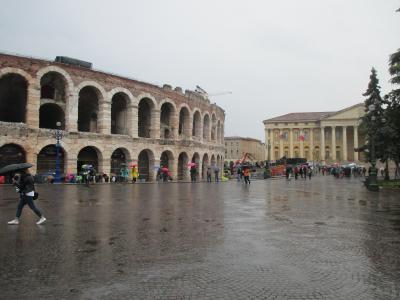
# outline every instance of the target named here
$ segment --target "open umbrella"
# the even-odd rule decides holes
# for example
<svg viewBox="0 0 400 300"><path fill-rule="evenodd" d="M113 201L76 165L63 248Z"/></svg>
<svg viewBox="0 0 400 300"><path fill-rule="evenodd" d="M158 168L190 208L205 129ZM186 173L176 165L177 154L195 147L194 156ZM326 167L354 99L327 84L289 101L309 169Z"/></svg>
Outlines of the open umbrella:
<svg viewBox="0 0 400 300"><path fill-rule="evenodd" d="M169 169L165 167L162 167L161 170L161 172L166 173L170 172L169 171Z"/></svg>
<svg viewBox="0 0 400 300"><path fill-rule="evenodd" d="M5 166L4 167L0 169L0 174L4 174L21 170L24 170L33 166L32 164L28 163L21 163L17 164L12 164Z"/></svg>
<svg viewBox="0 0 400 300"><path fill-rule="evenodd" d="M129 162L129 167L132 168L137 166L137 163L135 162L131 162L130 164Z"/></svg>

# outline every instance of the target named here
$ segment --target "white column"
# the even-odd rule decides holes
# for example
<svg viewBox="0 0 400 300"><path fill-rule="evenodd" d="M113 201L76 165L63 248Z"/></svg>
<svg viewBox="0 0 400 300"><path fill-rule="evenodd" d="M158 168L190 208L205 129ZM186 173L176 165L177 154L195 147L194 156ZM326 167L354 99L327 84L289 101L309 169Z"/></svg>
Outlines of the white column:
<svg viewBox="0 0 400 300"><path fill-rule="evenodd" d="M310 141L309 139L310 151L311 158L314 162L315 159L314 150L314 129L312 128L310 128L309 131L310 132L309 137Z"/></svg>
<svg viewBox="0 0 400 300"><path fill-rule="evenodd" d="M278 158L282 158L284 154L283 153L283 142L282 135L283 131L281 128L279 131L279 147L280 157Z"/></svg>
<svg viewBox="0 0 400 300"><path fill-rule="evenodd" d="M304 128L299 128L299 132L300 146L300 157L303 158L304 156L304 143L303 138L300 138L300 137L302 134L304 138Z"/></svg>
<svg viewBox="0 0 400 300"><path fill-rule="evenodd" d="M347 126L343 126L342 128L343 132L342 139L343 137L343 147L342 156L343 161L347 161L348 160L347 149Z"/></svg>
<svg viewBox="0 0 400 300"><path fill-rule="evenodd" d="M331 156L332 160L336 161L336 126L332 126L331 129L332 135L331 140L332 138L331 147Z"/></svg>
<svg viewBox="0 0 400 300"><path fill-rule="evenodd" d="M291 127L289 130L289 142L290 140L289 148L290 158L293 158L294 157L293 150L294 146L293 141L293 130Z"/></svg>
<svg viewBox="0 0 400 300"><path fill-rule="evenodd" d="M320 150L321 154L320 156L321 160L325 160L325 127L321 127L320 145Z"/></svg>
<svg viewBox="0 0 400 300"><path fill-rule="evenodd" d="M358 144L358 126L354 126L354 148L358 148L359 147ZM359 159L359 157L358 152L354 152L354 161L358 161Z"/></svg>
<svg viewBox="0 0 400 300"><path fill-rule="evenodd" d="M272 128L270 134L271 134L270 139L270 159L273 160L275 159L274 154L274 150L275 146L274 143L275 143L274 138L274 131Z"/></svg>

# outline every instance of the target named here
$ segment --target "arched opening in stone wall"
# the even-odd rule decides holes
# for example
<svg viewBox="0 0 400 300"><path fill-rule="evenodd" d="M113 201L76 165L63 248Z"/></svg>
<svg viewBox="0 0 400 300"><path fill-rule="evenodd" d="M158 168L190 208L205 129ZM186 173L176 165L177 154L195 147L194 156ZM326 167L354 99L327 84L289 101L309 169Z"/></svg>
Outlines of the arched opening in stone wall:
<svg viewBox="0 0 400 300"><path fill-rule="evenodd" d="M190 136L189 135L190 119L190 115L189 111L186 107L182 107L179 114L179 127L178 132L179 136L186 137Z"/></svg>
<svg viewBox="0 0 400 300"><path fill-rule="evenodd" d="M54 174L56 170L57 152L56 146L54 145L48 145L43 148L42 148L37 156L37 174ZM64 174L65 160L65 152L64 150L61 146L59 149L59 160L60 174Z"/></svg>
<svg viewBox="0 0 400 300"><path fill-rule="evenodd" d="M82 172L82 165L87 164L92 165L96 172L99 172L99 160L101 159L100 155L101 155L99 151L94 147L90 146L87 146L80 150L80 151L77 158L77 170L79 173Z"/></svg>
<svg viewBox="0 0 400 300"><path fill-rule="evenodd" d="M166 102L164 103L163 103L161 107L160 118L160 138L163 139L169 139L173 138L172 121L172 117L174 112L174 108L171 103Z"/></svg>
<svg viewBox="0 0 400 300"><path fill-rule="evenodd" d="M217 122L217 124L216 139L219 144L221 141L221 124L219 119Z"/></svg>
<svg viewBox="0 0 400 300"><path fill-rule="evenodd" d="M87 132L98 132L98 120L99 108L100 92L96 88L89 86L82 88L79 93L78 114L78 131Z"/></svg>
<svg viewBox="0 0 400 300"><path fill-rule="evenodd" d="M179 180L183 180L187 179L188 173L188 155L185 153L187 152L183 152L179 154L178 161L178 170L177 179Z"/></svg>
<svg viewBox="0 0 400 300"><path fill-rule="evenodd" d="M6 144L0 147L0 168L1 168L9 164L14 164L26 162L26 155L25 151L21 146L14 144Z"/></svg>
<svg viewBox="0 0 400 300"><path fill-rule="evenodd" d="M212 115L211 128L211 140L214 141L216 140L216 118L214 114Z"/></svg>
<svg viewBox="0 0 400 300"><path fill-rule="evenodd" d="M204 117L203 124L203 137L204 141L209 141L210 133L210 119L208 114L207 113Z"/></svg>
<svg viewBox="0 0 400 300"><path fill-rule="evenodd" d="M151 136L151 124L152 110L154 109L154 105L152 101L151 100L147 98L143 98L139 103L138 114L138 133L139 137L150 138Z"/></svg>
<svg viewBox="0 0 400 300"><path fill-rule="evenodd" d="M299 148L300 147L296 146L294 148L294 158L299 158L300 156Z"/></svg>
<svg viewBox="0 0 400 300"><path fill-rule="evenodd" d="M310 153L309 148L310 147L306 146L304 148L304 157L306 160L310 160Z"/></svg>
<svg viewBox="0 0 400 300"><path fill-rule="evenodd" d="M129 99L127 95L121 92L116 94L112 97L111 110L111 134L120 134L124 135L128 134L127 126L128 124L128 107Z"/></svg>
<svg viewBox="0 0 400 300"><path fill-rule="evenodd" d="M171 171L172 166L173 168L174 161L174 157L172 152L168 150L167 150L163 152L162 153L160 159L160 167L164 167L169 169Z"/></svg>
<svg viewBox="0 0 400 300"><path fill-rule="evenodd" d="M325 159L330 159L331 158L330 155L330 148L331 147L327 146L325 148Z"/></svg>
<svg viewBox="0 0 400 300"><path fill-rule="evenodd" d="M200 157L199 153L195 152L192 157L191 162L196 164L196 173L199 174L201 170L200 171L201 166L200 163Z"/></svg>
<svg viewBox="0 0 400 300"><path fill-rule="evenodd" d="M66 103L66 82L63 76L59 73L51 71L42 76L40 82L41 99L50 99L59 102Z"/></svg>
<svg viewBox="0 0 400 300"><path fill-rule="evenodd" d="M217 155L217 163L216 163L218 168L222 169L221 168L222 166L221 162L221 158L220 155Z"/></svg>
<svg viewBox="0 0 400 300"><path fill-rule="evenodd" d="M275 147L274 150L274 158L275 160L280 159L279 154L279 147Z"/></svg>
<svg viewBox="0 0 400 300"><path fill-rule="evenodd" d="M209 160L208 155L206 152L203 156L202 163L202 178L205 179L206 177L206 175L207 169L209 165Z"/></svg>
<svg viewBox="0 0 400 300"><path fill-rule="evenodd" d="M65 118L63 109L57 104L53 103L48 103L41 105L39 113L39 127L42 128L54 129L58 128L56 124L59 122L61 123L61 129L65 129Z"/></svg>
<svg viewBox="0 0 400 300"><path fill-rule="evenodd" d="M146 181L152 181L154 162L154 155L151 150L147 149L140 151L138 158L138 164L139 178L142 179Z"/></svg>
<svg viewBox="0 0 400 300"><path fill-rule="evenodd" d="M214 167L216 166L216 159L214 154L212 154L211 157L211 166Z"/></svg>
<svg viewBox="0 0 400 300"><path fill-rule="evenodd" d="M320 148L317 146L316 146L314 151L313 160L320 160Z"/></svg>
<svg viewBox="0 0 400 300"><path fill-rule="evenodd" d="M199 111L196 111L193 116L192 137L193 136L197 138L201 138L201 116Z"/></svg>
<svg viewBox="0 0 400 300"><path fill-rule="evenodd" d="M121 169L123 168L127 168L127 156L124 149L120 148L114 150L111 156L111 171L109 171L117 176L121 175Z"/></svg>
<svg viewBox="0 0 400 300"><path fill-rule="evenodd" d="M7 122L19 122L23 123L26 122L26 114L27 94L28 84L24 77L18 74L6 74L0 78L0 121Z"/></svg>

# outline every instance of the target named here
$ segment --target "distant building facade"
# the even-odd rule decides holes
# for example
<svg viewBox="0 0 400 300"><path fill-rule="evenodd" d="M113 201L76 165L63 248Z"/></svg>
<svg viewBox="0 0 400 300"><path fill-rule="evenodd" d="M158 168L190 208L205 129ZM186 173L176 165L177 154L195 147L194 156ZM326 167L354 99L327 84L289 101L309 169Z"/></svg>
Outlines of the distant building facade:
<svg viewBox="0 0 400 300"><path fill-rule="evenodd" d="M260 141L260 140L252 138L244 137L233 136L224 138L225 142L225 161L235 161L243 157L244 153L249 153L253 158L254 160L258 161L262 161L266 159L265 150L265 144Z"/></svg>
<svg viewBox="0 0 400 300"><path fill-rule="evenodd" d="M364 104L360 103L336 112L313 112L291 113L262 121L265 127L265 136L267 147L267 158L274 160L281 158L284 156L292 158L300 157L305 158L309 161L321 161L330 163L335 162L356 162L362 160L359 153L353 150L364 144L364 137L359 134L358 128L360 121L360 117L364 116Z"/></svg>

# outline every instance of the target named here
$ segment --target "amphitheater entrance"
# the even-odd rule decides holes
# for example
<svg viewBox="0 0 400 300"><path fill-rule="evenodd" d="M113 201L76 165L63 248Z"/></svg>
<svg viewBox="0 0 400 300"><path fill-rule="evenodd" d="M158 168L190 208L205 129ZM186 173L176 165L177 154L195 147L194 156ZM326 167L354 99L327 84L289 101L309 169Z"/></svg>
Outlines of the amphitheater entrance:
<svg viewBox="0 0 400 300"><path fill-rule="evenodd" d="M140 152L138 158L138 164L139 178L145 180L146 182L148 181L152 181L153 169L154 160L154 156L151 150L145 149Z"/></svg>
<svg viewBox="0 0 400 300"><path fill-rule="evenodd" d="M54 129L58 128L57 126L57 122L61 122L61 129L65 129L65 121L64 112L62 108L58 105L53 103L49 103L41 105L39 115L39 127L42 128Z"/></svg>
<svg viewBox="0 0 400 300"><path fill-rule="evenodd" d="M5 166L9 164L13 164L26 162L26 158L24 149L18 145L12 144L6 144L1 147L0 148L0 168Z"/></svg>
<svg viewBox="0 0 400 300"><path fill-rule="evenodd" d="M195 152L192 157L191 162L196 164L196 168L197 178L200 171L200 155L196 152Z"/></svg>
<svg viewBox="0 0 400 300"><path fill-rule="evenodd" d="M27 89L28 85L26 80L20 75L16 74L6 74L0 78L0 121L7 122L11 122L24 123L26 119Z"/></svg>
<svg viewBox="0 0 400 300"><path fill-rule="evenodd" d="M96 88L89 86L82 88L79 93L78 114L78 131L87 132L98 132L98 120L100 92Z"/></svg>
<svg viewBox="0 0 400 300"><path fill-rule="evenodd" d="M169 103L165 103L161 106L160 121L160 138L163 139L169 139L173 138L172 123L172 116L174 112L174 107Z"/></svg>
<svg viewBox="0 0 400 300"><path fill-rule="evenodd" d="M150 138L151 136L151 120L153 108L154 105L150 99L144 98L139 102L138 115L138 135L139 137Z"/></svg>
<svg viewBox="0 0 400 300"><path fill-rule="evenodd" d="M181 152L178 158L178 168L177 179L179 180L183 180L187 179L188 173L188 163L189 161L188 156L185 152Z"/></svg>
<svg viewBox="0 0 400 300"><path fill-rule="evenodd" d="M128 96L121 92L114 95L112 99L111 110L111 134L120 134L124 135L128 134L127 130L128 116Z"/></svg>
<svg viewBox="0 0 400 300"><path fill-rule="evenodd" d="M125 152L122 148L118 148L112 153L111 158L111 171L109 172L113 173L118 176L121 174L121 169L127 167L127 158L125 154Z"/></svg>
<svg viewBox="0 0 400 300"><path fill-rule="evenodd" d="M56 168L57 152L55 145L48 145L41 149L41 150L37 156L37 174L43 174L48 173L52 174L55 173ZM60 174L64 174L64 170L65 154L64 150L60 147L59 150Z"/></svg>
<svg viewBox="0 0 400 300"><path fill-rule="evenodd" d="M94 169L98 172L99 170L99 153L97 149L93 147L89 146L86 147L82 149L81 149L78 155L77 162L77 171L80 172L82 171L82 165L87 164L88 164L92 165Z"/></svg>
<svg viewBox="0 0 400 300"><path fill-rule="evenodd" d="M206 152L203 156L202 165L202 178L205 179L206 177L207 169L209 165L209 160L208 155Z"/></svg>
<svg viewBox="0 0 400 300"><path fill-rule="evenodd" d="M173 169L174 159L173 154L172 152L167 150L167 151L162 152L160 159L160 167L165 167L171 170L172 167Z"/></svg>

